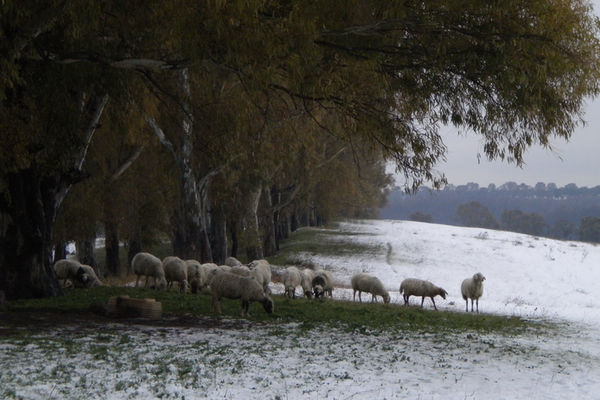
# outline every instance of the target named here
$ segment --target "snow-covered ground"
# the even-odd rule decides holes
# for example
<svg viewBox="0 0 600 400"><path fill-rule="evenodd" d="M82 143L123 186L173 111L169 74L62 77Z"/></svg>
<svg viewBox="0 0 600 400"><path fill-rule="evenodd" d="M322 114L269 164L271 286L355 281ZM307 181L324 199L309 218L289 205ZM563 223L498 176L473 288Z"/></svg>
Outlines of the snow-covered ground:
<svg viewBox="0 0 600 400"><path fill-rule="evenodd" d="M64 330L42 341L0 341L0 398L47 399L93 398L104 399L194 398L236 399L596 399L600 390L600 247L583 243L558 241L505 232L463 228L403 221L358 221L341 224L340 229L361 234L334 237L371 246L374 253L357 258L329 258L305 253L305 260L332 270L338 285L348 287L351 275L356 272L366 272L380 277L392 294L392 304L400 305L399 285L404 278L413 277L429 280L449 291L447 299L436 298L437 309L464 312L465 303L460 296L460 283L478 271L486 277L484 295L480 302L480 312L544 320L557 323L558 329L516 336L470 332L460 334L384 333L365 330L347 332L342 326L311 329L292 324L267 326L233 322L235 328L186 329L112 325L106 327L106 334ZM351 289L335 288L334 299L351 299ZM280 284L272 284L275 292L284 291ZM426 298L425 307L431 308L431 302ZM421 303L419 299L411 298L413 304ZM322 235L325 241L333 235Z"/></svg>

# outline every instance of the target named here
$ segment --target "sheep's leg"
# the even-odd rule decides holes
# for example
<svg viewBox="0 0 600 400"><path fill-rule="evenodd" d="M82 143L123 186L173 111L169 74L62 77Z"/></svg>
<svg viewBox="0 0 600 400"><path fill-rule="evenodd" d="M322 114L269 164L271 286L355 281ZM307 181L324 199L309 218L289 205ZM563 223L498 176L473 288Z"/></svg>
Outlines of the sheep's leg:
<svg viewBox="0 0 600 400"><path fill-rule="evenodd" d="M215 309L220 315L221 313L220 302L218 298L218 297L213 295L212 304L212 309L214 313Z"/></svg>
<svg viewBox="0 0 600 400"><path fill-rule="evenodd" d="M466 304L466 311L468 314L469 309L468 311L468 299L465 300Z"/></svg>
<svg viewBox="0 0 600 400"><path fill-rule="evenodd" d="M408 306L409 304L409 297L411 296L403 295L405 306Z"/></svg>
<svg viewBox="0 0 600 400"><path fill-rule="evenodd" d="M150 277L146 275L145 283L144 288L146 288L148 284L148 282L150 278Z"/></svg>
<svg viewBox="0 0 600 400"><path fill-rule="evenodd" d="M479 313L478 306L478 298L476 301L476 307L477 313Z"/></svg>
<svg viewBox="0 0 600 400"><path fill-rule="evenodd" d="M437 312L437 308L433 297L431 297L432 302L434 306L434 308Z"/></svg>
<svg viewBox="0 0 600 400"><path fill-rule="evenodd" d="M140 275L137 275L137 277L135 285L136 289L139 285Z"/></svg>
<svg viewBox="0 0 600 400"><path fill-rule="evenodd" d="M422 296L422 300L421 307L423 308L425 296Z"/></svg>

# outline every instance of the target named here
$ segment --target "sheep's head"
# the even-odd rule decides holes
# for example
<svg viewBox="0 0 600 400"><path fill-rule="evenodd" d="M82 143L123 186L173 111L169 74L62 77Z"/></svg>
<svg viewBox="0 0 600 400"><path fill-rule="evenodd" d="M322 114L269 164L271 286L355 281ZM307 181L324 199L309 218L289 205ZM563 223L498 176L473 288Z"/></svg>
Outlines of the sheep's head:
<svg viewBox="0 0 600 400"><path fill-rule="evenodd" d="M320 285L316 285L314 288L314 294L316 299L323 296L324 295L324 291L322 286Z"/></svg>
<svg viewBox="0 0 600 400"><path fill-rule="evenodd" d="M156 289L160 291L165 291L167 286L167 283L165 279L163 278L161 278L156 286Z"/></svg>
<svg viewBox="0 0 600 400"><path fill-rule="evenodd" d="M273 314L274 310L274 302L270 297L266 297L263 301L262 303L263 307L267 313L268 314Z"/></svg>
<svg viewBox="0 0 600 400"><path fill-rule="evenodd" d="M481 273L477 273L473 276L473 280L478 283L482 282L486 279L485 278Z"/></svg>
<svg viewBox="0 0 600 400"><path fill-rule="evenodd" d="M443 289L441 287L438 293L443 299L446 299L446 297L448 293Z"/></svg>
<svg viewBox="0 0 600 400"><path fill-rule="evenodd" d="M187 280L183 280L180 285L180 292L185 294L186 292L187 294L188 286L188 282Z"/></svg>
<svg viewBox="0 0 600 400"><path fill-rule="evenodd" d="M383 296L384 304L389 304L390 302L390 298L389 294L387 294Z"/></svg>
<svg viewBox="0 0 600 400"><path fill-rule="evenodd" d="M304 295L305 295L307 299L311 299L313 298L313 294L311 290L306 290L305 292L304 290Z"/></svg>

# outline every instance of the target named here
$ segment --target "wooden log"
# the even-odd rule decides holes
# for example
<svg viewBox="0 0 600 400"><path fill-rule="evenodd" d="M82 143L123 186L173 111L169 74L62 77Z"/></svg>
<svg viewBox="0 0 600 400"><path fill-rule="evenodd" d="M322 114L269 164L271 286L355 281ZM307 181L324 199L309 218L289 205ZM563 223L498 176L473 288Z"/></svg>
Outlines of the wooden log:
<svg viewBox="0 0 600 400"><path fill-rule="evenodd" d="M140 318L153 319L160 319L162 316L162 304L152 299L131 299L126 295L115 296L110 298L107 307L107 315L114 317Z"/></svg>

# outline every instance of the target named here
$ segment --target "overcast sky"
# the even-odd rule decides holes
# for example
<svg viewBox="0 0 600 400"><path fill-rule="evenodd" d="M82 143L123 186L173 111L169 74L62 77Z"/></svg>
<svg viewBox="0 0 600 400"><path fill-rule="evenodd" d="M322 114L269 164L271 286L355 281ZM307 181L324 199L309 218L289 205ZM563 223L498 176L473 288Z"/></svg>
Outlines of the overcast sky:
<svg viewBox="0 0 600 400"><path fill-rule="evenodd" d="M461 185L471 182L484 186L493 183L498 186L509 181L535 186L537 182L554 183L560 187L572 182L581 187L586 186L591 188L600 185L600 99L589 99L585 119L587 125L576 130L569 141L555 139L551 142L554 153L539 147L531 147L525 155L525 164L522 168L500 161L488 162L483 153L483 144L481 137L472 133L459 135L456 129L446 128L442 132L442 137L448 149L447 161L436 166L436 170L444 174L450 184ZM600 9L600 0L593 1L596 15ZM402 177L397 177L398 184L402 182ZM477 159L477 154L482 154L481 160Z"/></svg>

